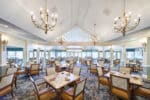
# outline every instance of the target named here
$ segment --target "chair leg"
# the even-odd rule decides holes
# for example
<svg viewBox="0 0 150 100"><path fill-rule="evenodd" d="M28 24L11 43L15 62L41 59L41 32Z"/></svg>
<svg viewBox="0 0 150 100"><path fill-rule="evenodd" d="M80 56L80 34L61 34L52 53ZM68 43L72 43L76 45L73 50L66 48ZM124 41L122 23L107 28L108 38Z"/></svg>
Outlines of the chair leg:
<svg viewBox="0 0 150 100"><path fill-rule="evenodd" d="M14 98L13 91L12 89L11 93L12 99Z"/></svg>
<svg viewBox="0 0 150 100"><path fill-rule="evenodd" d="M16 79L15 84L16 90L17 88L17 81Z"/></svg>

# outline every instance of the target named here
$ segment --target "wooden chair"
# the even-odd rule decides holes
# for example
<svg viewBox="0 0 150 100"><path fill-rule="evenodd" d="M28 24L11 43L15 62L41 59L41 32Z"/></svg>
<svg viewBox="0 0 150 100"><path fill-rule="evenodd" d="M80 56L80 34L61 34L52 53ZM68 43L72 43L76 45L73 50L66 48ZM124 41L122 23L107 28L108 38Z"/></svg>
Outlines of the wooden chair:
<svg viewBox="0 0 150 100"><path fill-rule="evenodd" d="M56 95L55 91L50 89L50 88L46 86L46 82L38 83L38 84L34 81L32 77L30 75L30 80L31 80L34 87L34 91L36 95L36 100L53 100L56 96ZM45 85L45 88L42 89L38 88L42 85Z"/></svg>
<svg viewBox="0 0 150 100"><path fill-rule="evenodd" d="M104 67L104 60L100 60L98 61L99 67Z"/></svg>
<svg viewBox="0 0 150 100"><path fill-rule="evenodd" d="M39 76L40 68L40 64L31 64L29 71L29 72L30 75L34 75L38 74Z"/></svg>
<svg viewBox="0 0 150 100"><path fill-rule="evenodd" d="M104 85L109 87L109 83L110 85L109 80L109 79L105 77L104 76L103 72L102 67L97 67L98 76L98 80L99 84L98 83L98 88L100 88L100 84Z"/></svg>
<svg viewBox="0 0 150 100"><path fill-rule="evenodd" d="M87 71L89 71L91 67L91 61L89 60L86 61Z"/></svg>
<svg viewBox="0 0 150 100"><path fill-rule="evenodd" d="M75 84L73 88L69 88L69 89L63 91L62 94L62 99L65 100L84 100L84 91L86 80L86 79L79 81L76 85Z"/></svg>
<svg viewBox="0 0 150 100"><path fill-rule="evenodd" d="M8 68L7 68L6 72L6 76L8 74L14 74L14 78L13 82L15 83L15 87L17 88L17 74L18 68L12 67Z"/></svg>
<svg viewBox="0 0 150 100"><path fill-rule="evenodd" d="M80 76L81 68L79 67L74 67L73 70L73 74L78 75Z"/></svg>
<svg viewBox="0 0 150 100"><path fill-rule="evenodd" d="M1 76L0 79L0 96L3 96L9 93L11 93L11 94L13 98L13 86L14 74L6 74L8 75Z"/></svg>
<svg viewBox="0 0 150 100"><path fill-rule="evenodd" d="M150 88L140 87L138 87L138 88L134 90L134 96L139 96L144 97L150 99Z"/></svg>
<svg viewBox="0 0 150 100"><path fill-rule="evenodd" d="M147 67L146 71L147 69L147 78L148 79L144 80L144 85L146 85L142 87L138 87L138 88L134 90L134 94L135 96L139 96L144 97L150 99L150 67Z"/></svg>
<svg viewBox="0 0 150 100"><path fill-rule="evenodd" d="M97 68L95 64L92 64L90 68L90 73L94 73L97 74Z"/></svg>
<svg viewBox="0 0 150 100"><path fill-rule="evenodd" d="M46 75L49 76L47 75L52 75L56 74L55 67L49 67L51 68L46 68Z"/></svg>
<svg viewBox="0 0 150 100"><path fill-rule="evenodd" d="M26 68L21 68L19 65L15 64L15 68L17 68L18 69L17 74L18 75L28 74L27 73Z"/></svg>
<svg viewBox="0 0 150 100"><path fill-rule="evenodd" d="M61 72L61 67L60 69L61 64L60 61L56 60L55 63L55 68L57 72Z"/></svg>
<svg viewBox="0 0 150 100"><path fill-rule="evenodd" d="M119 71L120 73L131 74L131 68L122 67L121 66Z"/></svg>
<svg viewBox="0 0 150 100"><path fill-rule="evenodd" d="M69 63L69 72L73 72L74 67L74 63L75 62L71 61Z"/></svg>
<svg viewBox="0 0 150 100"><path fill-rule="evenodd" d="M110 74L110 82L111 82L110 86L111 96L112 94L116 96L114 97L119 97L124 99L127 100L131 100L131 89L129 85L129 78L122 77Z"/></svg>

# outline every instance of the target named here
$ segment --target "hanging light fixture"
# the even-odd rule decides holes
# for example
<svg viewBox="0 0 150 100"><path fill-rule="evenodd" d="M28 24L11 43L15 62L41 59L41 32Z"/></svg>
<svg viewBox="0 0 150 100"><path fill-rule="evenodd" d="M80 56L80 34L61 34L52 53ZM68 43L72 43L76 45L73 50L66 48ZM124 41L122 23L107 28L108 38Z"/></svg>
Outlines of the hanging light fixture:
<svg viewBox="0 0 150 100"><path fill-rule="evenodd" d="M55 11L57 9L53 9L53 11L51 15L49 15L49 11L47 7L47 0L45 0L45 8L43 9L44 8L40 8L40 20L38 21L37 22L36 17L33 11L31 11L31 19L34 25L38 28L44 30L44 31L46 35L49 30L51 31L53 31L55 26L56 26L57 20L58 15L55 13Z"/></svg>
<svg viewBox="0 0 150 100"><path fill-rule="evenodd" d="M96 24L94 24L94 34L91 34L91 38L94 46L96 45L97 39L96 33L95 30Z"/></svg>
<svg viewBox="0 0 150 100"><path fill-rule="evenodd" d="M124 6L123 13L122 17L116 17L114 20L114 28L115 32L120 32L124 35L122 36L125 36L125 33L128 31L130 31L134 29L139 25L141 17L141 15L138 15L137 18L136 17L132 23L131 20L132 22L131 17L132 12L131 14L131 12L127 13L126 14L125 8L126 4L125 0L124 1Z"/></svg>

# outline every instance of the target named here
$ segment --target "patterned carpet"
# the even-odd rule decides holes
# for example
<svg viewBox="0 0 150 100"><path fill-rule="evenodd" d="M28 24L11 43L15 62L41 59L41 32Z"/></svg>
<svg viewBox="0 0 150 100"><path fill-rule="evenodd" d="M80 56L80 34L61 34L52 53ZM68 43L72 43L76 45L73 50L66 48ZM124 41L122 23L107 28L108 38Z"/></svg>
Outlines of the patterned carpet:
<svg viewBox="0 0 150 100"><path fill-rule="evenodd" d="M80 66L81 68L81 75L80 73L81 79L86 77L87 79L85 91L85 100L109 100L108 88L104 86L101 85L99 89L98 88L98 83L97 76L93 74L91 74L88 72L87 71L87 67L85 66ZM35 99L33 89L32 83L31 82L27 76L20 76L17 81L17 90L14 86L14 91L15 97L12 99L11 95L9 94L5 96L1 97L0 96L0 100L33 100ZM41 79L42 79L45 74L46 73L42 73L38 76L33 76L34 80ZM145 100L147 99L143 99L139 98L136 100Z"/></svg>

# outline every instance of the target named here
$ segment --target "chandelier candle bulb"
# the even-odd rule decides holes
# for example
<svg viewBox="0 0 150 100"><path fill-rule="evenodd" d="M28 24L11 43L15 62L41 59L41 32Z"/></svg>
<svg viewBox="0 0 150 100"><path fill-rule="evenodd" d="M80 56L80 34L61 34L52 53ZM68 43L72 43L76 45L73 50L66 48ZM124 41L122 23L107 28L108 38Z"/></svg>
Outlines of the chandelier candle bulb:
<svg viewBox="0 0 150 100"><path fill-rule="evenodd" d="M40 11L43 11L43 8L40 8Z"/></svg>
<svg viewBox="0 0 150 100"><path fill-rule="evenodd" d="M31 10L30 15L34 15L34 12L32 11Z"/></svg>

